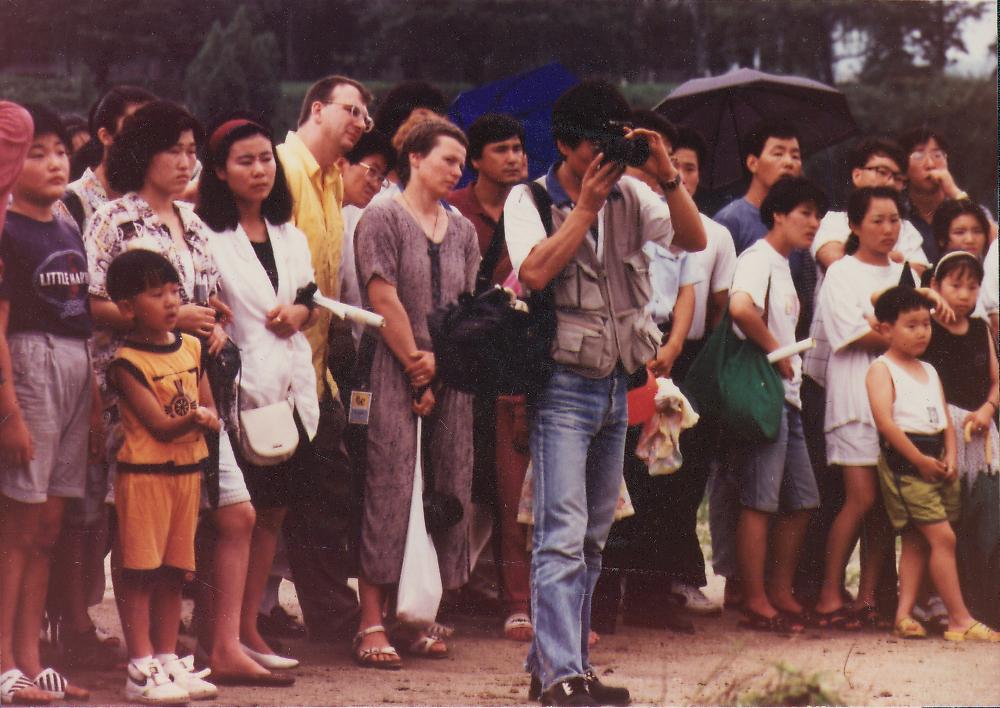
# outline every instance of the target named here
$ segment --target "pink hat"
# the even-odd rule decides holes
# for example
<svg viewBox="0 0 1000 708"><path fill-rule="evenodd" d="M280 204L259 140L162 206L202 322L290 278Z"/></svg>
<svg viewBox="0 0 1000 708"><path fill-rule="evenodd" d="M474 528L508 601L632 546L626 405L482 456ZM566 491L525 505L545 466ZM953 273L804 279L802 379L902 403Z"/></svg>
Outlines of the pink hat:
<svg viewBox="0 0 1000 708"><path fill-rule="evenodd" d="M3 227L11 189L22 168L25 157L32 140L34 128L31 116L23 107L8 101L0 101L0 230Z"/></svg>

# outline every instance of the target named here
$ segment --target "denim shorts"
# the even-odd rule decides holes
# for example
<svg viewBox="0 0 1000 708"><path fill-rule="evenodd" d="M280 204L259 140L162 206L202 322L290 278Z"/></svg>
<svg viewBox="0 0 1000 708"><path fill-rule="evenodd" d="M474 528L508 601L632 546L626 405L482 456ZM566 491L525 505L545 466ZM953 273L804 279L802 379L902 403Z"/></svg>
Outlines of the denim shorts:
<svg viewBox="0 0 1000 708"><path fill-rule="evenodd" d="M747 450L745 459L736 464L740 472L740 503L745 507L767 513L787 512L819 508L820 498L804 437L800 411L786 402L777 439L773 442L764 443Z"/></svg>

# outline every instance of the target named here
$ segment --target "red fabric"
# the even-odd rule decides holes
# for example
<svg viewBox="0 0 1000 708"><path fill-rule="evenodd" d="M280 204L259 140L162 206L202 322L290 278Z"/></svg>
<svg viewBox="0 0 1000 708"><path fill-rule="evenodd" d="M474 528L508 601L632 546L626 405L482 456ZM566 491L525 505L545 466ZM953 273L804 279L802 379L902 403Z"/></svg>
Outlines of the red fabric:
<svg viewBox="0 0 1000 708"><path fill-rule="evenodd" d="M504 599L508 613L529 612L530 594L530 555L527 549L526 527L516 521L523 483L529 460L527 449L527 407L524 397L505 397L498 398L496 405L496 464L499 505L501 572L505 592Z"/></svg>
<svg viewBox="0 0 1000 708"><path fill-rule="evenodd" d="M9 196L13 185L21 171L26 154L32 140L34 127L30 114L22 106L6 101L0 101L0 231L2 229L5 219Z"/></svg>
<svg viewBox="0 0 1000 708"><path fill-rule="evenodd" d="M451 192L448 197L448 202L473 223L477 233L481 255L485 255L497 227L497 223L485 212L474 191L474 184ZM492 282L496 284L502 284L513 269L505 243L500 258L493 273Z"/></svg>

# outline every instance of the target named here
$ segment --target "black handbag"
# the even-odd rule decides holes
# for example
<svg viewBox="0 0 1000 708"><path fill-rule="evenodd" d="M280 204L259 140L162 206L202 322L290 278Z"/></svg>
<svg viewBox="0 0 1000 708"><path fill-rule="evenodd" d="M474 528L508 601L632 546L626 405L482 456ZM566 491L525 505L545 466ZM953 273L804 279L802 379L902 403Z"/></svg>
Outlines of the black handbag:
<svg viewBox="0 0 1000 708"><path fill-rule="evenodd" d="M491 279L505 244L504 220L502 216L477 274L475 293L463 293L455 303L437 309L428 316L428 325L433 344L439 378L452 389L484 396L509 395L537 392L547 380L552 370L551 347L557 326L552 284L522 300L527 304L527 312L515 308L507 291L492 284ZM551 197L539 183L528 182L530 189L547 235L552 233Z"/></svg>

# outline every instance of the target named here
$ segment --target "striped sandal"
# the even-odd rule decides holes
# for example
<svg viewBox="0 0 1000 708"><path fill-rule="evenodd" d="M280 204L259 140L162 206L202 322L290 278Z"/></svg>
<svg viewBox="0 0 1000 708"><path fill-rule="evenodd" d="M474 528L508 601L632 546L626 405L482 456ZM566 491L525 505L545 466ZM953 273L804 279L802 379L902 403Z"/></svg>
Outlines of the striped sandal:
<svg viewBox="0 0 1000 708"><path fill-rule="evenodd" d="M32 682L35 687L52 694L55 698L60 700L65 699L77 701L85 701L90 699L90 692L85 689L70 684L67 678L51 668L45 668L37 675Z"/></svg>
<svg viewBox="0 0 1000 708"><path fill-rule="evenodd" d="M39 689L34 684L23 672L16 668L0 674L0 704L5 705L17 704L26 705L33 705L46 704L54 700L55 696Z"/></svg>

